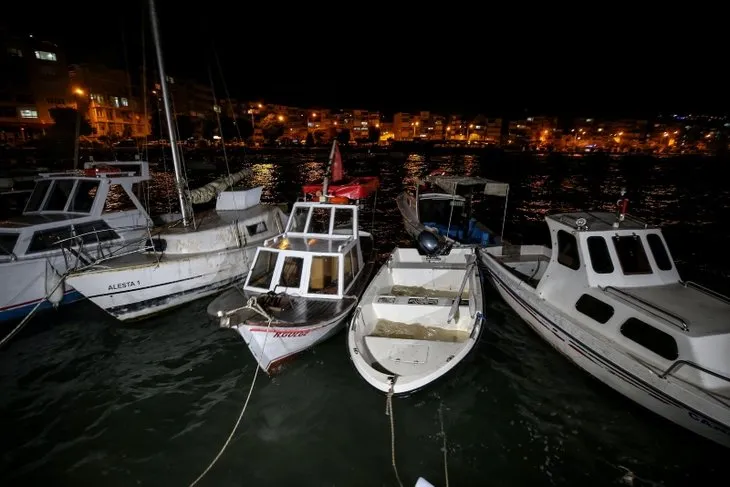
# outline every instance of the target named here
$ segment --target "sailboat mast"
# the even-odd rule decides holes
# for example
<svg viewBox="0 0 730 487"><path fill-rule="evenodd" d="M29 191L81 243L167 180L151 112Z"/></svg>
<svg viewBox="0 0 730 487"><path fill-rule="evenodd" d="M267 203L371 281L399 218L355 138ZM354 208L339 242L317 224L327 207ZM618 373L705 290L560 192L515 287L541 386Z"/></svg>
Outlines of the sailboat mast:
<svg viewBox="0 0 730 487"><path fill-rule="evenodd" d="M333 143L329 158L328 164L325 173L322 189L322 195L320 198L321 202L327 202L327 195L329 188L329 180L331 175L333 162L337 140L335 139Z"/></svg>
<svg viewBox="0 0 730 487"><path fill-rule="evenodd" d="M155 47L160 77L160 84L162 91L166 118L174 168L176 179L176 183L183 223L184 226L188 226L191 221L192 214L185 188L185 177L180 159L174 120L171 105L160 40L158 19L154 0L149 0L150 14L150 18L152 26L153 39Z"/></svg>

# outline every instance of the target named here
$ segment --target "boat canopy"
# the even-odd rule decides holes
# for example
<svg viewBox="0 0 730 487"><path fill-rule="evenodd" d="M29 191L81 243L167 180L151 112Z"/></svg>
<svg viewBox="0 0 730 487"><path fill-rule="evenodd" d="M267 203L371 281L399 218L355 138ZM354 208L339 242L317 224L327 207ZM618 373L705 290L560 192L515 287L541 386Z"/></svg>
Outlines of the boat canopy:
<svg viewBox="0 0 730 487"><path fill-rule="evenodd" d="M422 182L434 184L450 194L456 194L458 186L463 186L482 187L483 194L493 196L507 197L509 189L509 184L479 177L444 175L433 175L426 178Z"/></svg>
<svg viewBox="0 0 730 487"><path fill-rule="evenodd" d="M328 187L328 196L335 197L344 197L353 200L363 199L376 191L379 186L379 181L378 177L356 177L348 180L336 183L331 183ZM303 185L303 192L307 195L315 195L319 192L321 194L323 183Z"/></svg>

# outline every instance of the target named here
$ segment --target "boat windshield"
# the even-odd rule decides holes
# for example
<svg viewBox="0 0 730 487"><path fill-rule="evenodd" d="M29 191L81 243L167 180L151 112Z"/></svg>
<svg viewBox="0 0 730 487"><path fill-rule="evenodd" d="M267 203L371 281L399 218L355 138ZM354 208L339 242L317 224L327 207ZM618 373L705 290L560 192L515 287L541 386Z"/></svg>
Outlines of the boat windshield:
<svg viewBox="0 0 730 487"><path fill-rule="evenodd" d="M276 264L278 253L276 252L261 249L257 255L256 260L249 275L247 285L258 288L269 289L273 276Z"/></svg>
<svg viewBox="0 0 730 487"><path fill-rule="evenodd" d="M0 256L12 255L13 251L19 235L17 234L0 234Z"/></svg>
<svg viewBox="0 0 730 487"><path fill-rule="evenodd" d="M30 212L46 211L61 212L65 211L77 213L90 213L99 184L98 180L57 179L55 180L42 180L37 183L28 201L25 211Z"/></svg>

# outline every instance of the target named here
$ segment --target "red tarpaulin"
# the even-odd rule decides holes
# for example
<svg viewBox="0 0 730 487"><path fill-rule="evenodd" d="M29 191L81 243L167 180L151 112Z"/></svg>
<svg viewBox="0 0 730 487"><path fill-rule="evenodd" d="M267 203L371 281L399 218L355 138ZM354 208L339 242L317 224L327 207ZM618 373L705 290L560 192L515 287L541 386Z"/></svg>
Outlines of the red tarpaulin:
<svg viewBox="0 0 730 487"><path fill-rule="evenodd" d="M328 188L329 196L342 197L346 197L352 200L356 200L365 198L379 188L379 179L376 177L356 177L342 182L339 184L330 184ZM305 194L315 194L322 191L322 183L302 186Z"/></svg>

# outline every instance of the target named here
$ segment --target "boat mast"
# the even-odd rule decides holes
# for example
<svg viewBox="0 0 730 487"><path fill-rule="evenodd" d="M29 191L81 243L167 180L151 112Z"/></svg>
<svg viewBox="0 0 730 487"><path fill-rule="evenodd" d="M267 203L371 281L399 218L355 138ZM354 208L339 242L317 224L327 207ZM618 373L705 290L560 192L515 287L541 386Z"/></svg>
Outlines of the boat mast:
<svg viewBox="0 0 730 487"><path fill-rule="evenodd" d="M328 164L326 169L322 189L322 195L320 198L320 202L327 202L327 193L329 189L329 180L332 170L332 166L337 142L336 138L333 143L329 158Z"/></svg>
<svg viewBox="0 0 730 487"><path fill-rule="evenodd" d="M175 124L172 111L164 65L160 39L158 19L154 0L149 0L150 16L160 78L160 84L162 91L166 118L174 168L176 179L176 183L183 223L184 226L188 226L191 221L192 211L185 188L185 178L182 167L178 150L177 137L175 130Z"/></svg>

